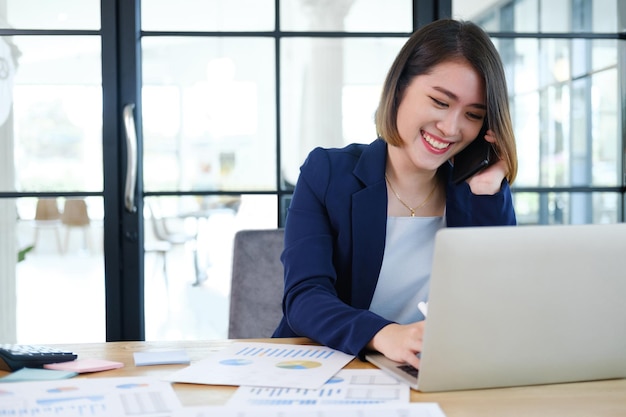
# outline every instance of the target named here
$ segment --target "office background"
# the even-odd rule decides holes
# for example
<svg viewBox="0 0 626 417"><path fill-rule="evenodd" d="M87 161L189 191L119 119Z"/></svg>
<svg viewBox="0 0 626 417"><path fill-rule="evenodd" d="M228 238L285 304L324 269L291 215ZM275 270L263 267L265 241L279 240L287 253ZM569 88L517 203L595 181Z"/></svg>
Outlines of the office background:
<svg viewBox="0 0 626 417"><path fill-rule="evenodd" d="M450 16L476 21L491 34L505 64L520 161L519 176L512 190L520 224L623 223L625 200L626 2L613 0L182 0L175 3L163 0L0 0L0 293L0 342L36 343L221 338L226 336L233 236L237 230L280 227L302 160L314 146L341 146L350 142L371 142L375 137L373 114L386 70L413 29L437 18Z"/></svg>

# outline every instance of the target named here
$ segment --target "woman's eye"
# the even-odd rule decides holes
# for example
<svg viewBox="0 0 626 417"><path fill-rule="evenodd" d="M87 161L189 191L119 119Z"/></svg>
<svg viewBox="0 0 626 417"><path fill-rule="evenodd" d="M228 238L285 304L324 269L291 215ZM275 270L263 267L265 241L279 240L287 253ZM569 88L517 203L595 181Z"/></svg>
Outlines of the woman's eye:
<svg viewBox="0 0 626 417"><path fill-rule="evenodd" d="M482 120L483 118L483 116L478 114L468 113L468 117L474 120Z"/></svg>
<svg viewBox="0 0 626 417"><path fill-rule="evenodd" d="M448 105L446 103L436 99L437 98L432 97L431 98L436 105L442 107L447 107Z"/></svg>

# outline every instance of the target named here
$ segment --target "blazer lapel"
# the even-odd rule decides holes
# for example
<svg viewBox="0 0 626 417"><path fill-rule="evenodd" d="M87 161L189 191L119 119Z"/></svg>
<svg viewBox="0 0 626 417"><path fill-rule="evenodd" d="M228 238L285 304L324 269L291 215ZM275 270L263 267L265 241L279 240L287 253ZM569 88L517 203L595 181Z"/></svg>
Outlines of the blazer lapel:
<svg viewBox="0 0 626 417"><path fill-rule="evenodd" d="M354 175L364 184L364 188L352 195L352 209L353 257L352 274L353 278L352 293L352 303L353 307L368 309L377 283L382 261L385 241L387 210L387 197L384 176L386 162L387 144L379 138L364 150L354 170Z"/></svg>

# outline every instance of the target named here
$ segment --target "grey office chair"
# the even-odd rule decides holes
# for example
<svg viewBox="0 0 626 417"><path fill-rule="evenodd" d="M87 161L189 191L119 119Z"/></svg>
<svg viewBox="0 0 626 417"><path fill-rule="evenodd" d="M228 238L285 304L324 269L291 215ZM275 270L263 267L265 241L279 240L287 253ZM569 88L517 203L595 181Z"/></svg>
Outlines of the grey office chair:
<svg viewBox="0 0 626 417"><path fill-rule="evenodd" d="M228 338L234 339L243 338L261 338L270 337L276 328L282 316L282 300L284 284L283 279L283 267L280 261L280 255L283 249L284 229L247 230L238 231L234 238Z"/></svg>

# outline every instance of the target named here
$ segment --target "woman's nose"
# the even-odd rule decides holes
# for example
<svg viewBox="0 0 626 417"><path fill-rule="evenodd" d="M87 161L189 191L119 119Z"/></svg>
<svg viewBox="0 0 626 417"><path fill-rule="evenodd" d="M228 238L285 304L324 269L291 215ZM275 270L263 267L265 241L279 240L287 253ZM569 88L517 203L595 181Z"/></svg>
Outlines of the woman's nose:
<svg viewBox="0 0 626 417"><path fill-rule="evenodd" d="M445 137L452 137L458 134L460 125L459 120L459 116L453 112L449 112L436 124L438 129L440 130Z"/></svg>

